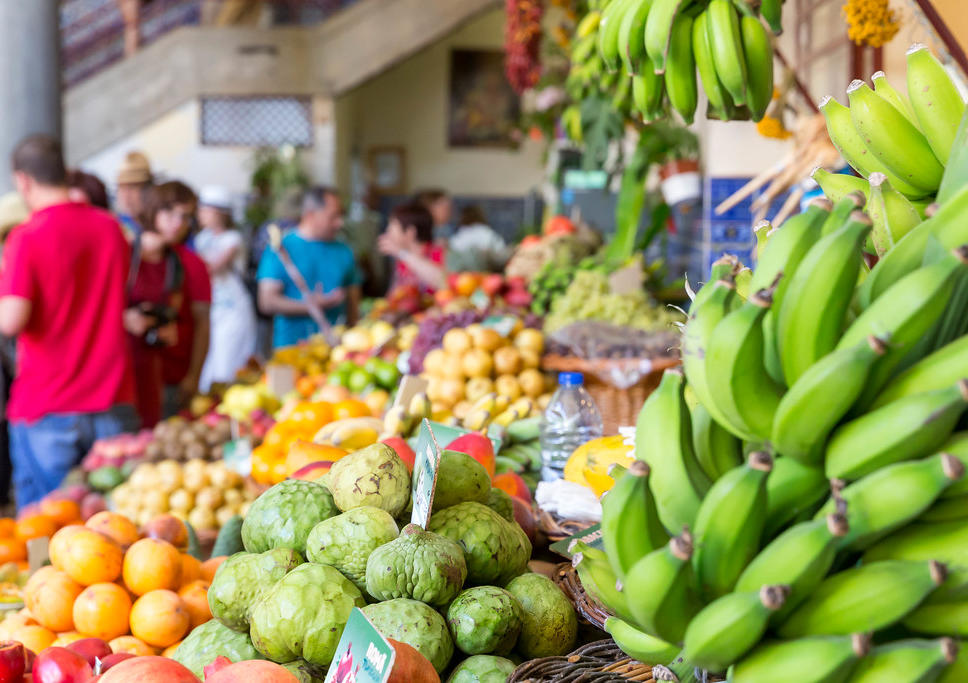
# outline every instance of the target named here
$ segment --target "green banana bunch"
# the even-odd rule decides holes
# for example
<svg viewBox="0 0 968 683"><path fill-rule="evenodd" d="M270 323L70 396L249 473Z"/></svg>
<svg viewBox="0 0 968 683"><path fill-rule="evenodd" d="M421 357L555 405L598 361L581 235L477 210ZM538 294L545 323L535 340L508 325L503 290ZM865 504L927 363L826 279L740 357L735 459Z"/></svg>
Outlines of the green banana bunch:
<svg viewBox="0 0 968 683"><path fill-rule="evenodd" d="M943 444L941 451L953 455L961 460L964 465L968 468L968 432L963 431L952 435L950 439ZM963 479L950 487L943 493L942 498L963 496L968 494L968 480Z"/></svg>
<svg viewBox="0 0 968 683"><path fill-rule="evenodd" d="M917 518L917 521L929 523L944 522L964 520L968 520L968 495L962 495L946 498L942 495L940 499L931 507Z"/></svg>
<svg viewBox="0 0 968 683"><path fill-rule="evenodd" d="M851 110L831 96L825 96L820 102L818 106L825 118L828 134L833 144L847 163L862 176L866 177L873 172L881 172L888 176L891 185L909 197L923 197L931 192L906 181L892 171L868 151L863 138L855 127L851 117Z"/></svg>
<svg viewBox="0 0 968 683"><path fill-rule="evenodd" d="M644 39L645 25L654 0L637 0L627 7L622 18L617 37L621 61L627 73L636 75L644 71L652 72L651 65L647 60Z"/></svg>
<svg viewBox="0 0 968 683"><path fill-rule="evenodd" d="M728 421L723 425L747 440L764 441L769 438L775 411L783 392L783 388L772 379L764 366L764 348L763 319L772 304L772 289L760 289L737 309L724 317L715 327L708 345L705 374L711 399Z"/></svg>
<svg viewBox="0 0 968 683"><path fill-rule="evenodd" d="M738 439L719 424L702 404L698 402L690 408L694 452L699 465L710 481L715 482L727 472L742 464L742 444Z"/></svg>
<svg viewBox="0 0 968 683"><path fill-rule="evenodd" d="M624 580L627 573L636 562L651 551L667 542L669 537L661 523L649 485L649 466L641 461L634 461L625 473L617 479L613 488L603 496L601 527L604 546L614 572L620 580Z"/></svg>
<svg viewBox="0 0 968 683"><path fill-rule="evenodd" d="M740 27L747 77L747 99L746 103L753 121L761 121L772 99L774 78L773 65L773 47L770 37L760 20L754 16L744 14L740 20Z"/></svg>
<svg viewBox="0 0 968 683"><path fill-rule="evenodd" d="M863 565L837 573L824 580L806 601L796 608L778 628L778 635L787 639L819 635L843 635L877 630L898 622L911 612L933 591L945 581L946 567L935 561L915 561L885 560Z"/></svg>
<svg viewBox="0 0 968 683"><path fill-rule="evenodd" d="M946 163L944 175L936 196L936 201L940 204L944 204L949 199L968 182L968 109L966 109L955 135L955 140Z"/></svg>
<svg viewBox="0 0 968 683"><path fill-rule="evenodd" d="M697 546L693 556L693 563L700 592L704 600L711 601L727 593L732 589L743 570L759 549L766 507L766 481L773 464L771 456L765 452L756 451L750 454L746 464L733 469L713 484L700 506L695 527Z"/></svg>
<svg viewBox="0 0 968 683"><path fill-rule="evenodd" d="M957 130L966 110L965 103L945 69L926 46L916 43L906 52L907 68L907 87L912 107L925 137L936 158L943 164L947 164L955 139Z"/></svg>
<svg viewBox="0 0 968 683"><path fill-rule="evenodd" d="M902 622L903 626L913 632L926 635L950 635L965 638L968 634L968 599L944 604L928 604L920 606L909 614Z"/></svg>
<svg viewBox="0 0 968 683"><path fill-rule="evenodd" d="M817 167L812 172L810 177L818 184L826 197L832 202L839 202L852 192L861 192L869 202L870 194L870 186L866 180L856 176L843 173L833 173L821 167Z"/></svg>
<svg viewBox="0 0 968 683"><path fill-rule="evenodd" d="M730 680L734 683L775 683L785 680L794 671L797 683L831 683L845 681L860 660L870 652L870 637L864 633L846 636L815 636L789 641L773 641L761 645L735 665Z"/></svg>
<svg viewBox="0 0 968 683"><path fill-rule="evenodd" d="M756 555L739 577L735 588L736 592L748 592L769 583L789 586L789 593L784 605L774 616L774 621L782 619L811 594L822 581L833 565L839 542L849 531L848 521L842 514L830 514L818 519L805 521L789 528L772 541Z"/></svg>
<svg viewBox="0 0 968 683"><path fill-rule="evenodd" d="M910 102L906 96L894 88L886 78L886 74L882 71L877 71L871 77L875 93L891 104L915 126L920 130L920 126Z"/></svg>
<svg viewBox="0 0 968 683"><path fill-rule="evenodd" d="M815 362L834 348L841 335L848 307L852 298L862 262L861 247L871 229L871 219L861 212L854 211L845 225L816 242L803 259L788 286L784 300L777 316L777 346L786 383L790 386Z"/></svg>
<svg viewBox="0 0 968 683"><path fill-rule="evenodd" d="M827 447L825 468L827 476L852 480L862 477L893 463L919 458L935 451L947 440L968 403L968 380L960 380L955 384L943 389L913 395L895 401L844 424L834 432Z"/></svg>
<svg viewBox="0 0 968 683"><path fill-rule="evenodd" d="M845 225L854 211L862 210L865 206L866 202L866 196L861 192L850 192L844 198L837 200L828 216L821 227L821 236L825 236L830 234Z"/></svg>
<svg viewBox="0 0 968 683"><path fill-rule="evenodd" d="M681 529L693 523L703 497L709 489L710 482L699 466L692 448L690 416L683 394L685 382L681 371L674 369L665 372L659 385L645 402L637 420L635 453L636 459L646 462L651 469L650 484L660 519L667 530Z"/></svg>
<svg viewBox="0 0 968 683"><path fill-rule="evenodd" d="M767 479L767 502L766 519L763 537L767 539L772 538L793 520L809 518L814 512L828 493L828 482L821 468L805 465L795 459L781 456L774 460L773 468Z"/></svg>
<svg viewBox="0 0 968 683"><path fill-rule="evenodd" d="M776 37L783 33L782 19L782 3L786 0L761 0L759 11L761 15L768 24Z"/></svg>
<svg viewBox="0 0 968 683"><path fill-rule="evenodd" d="M748 100L747 84L748 75L739 17L730 0L711 0L707 8L707 33L716 71L720 81L731 97L735 105L746 105Z"/></svg>
<svg viewBox="0 0 968 683"><path fill-rule="evenodd" d="M617 617L609 616L606 620L604 628L623 652L634 659L644 662L659 661L666 661L674 657L679 652L678 647L645 633Z"/></svg>
<svg viewBox="0 0 968 683"><path fill-rule="evenodd" d="M628 603L636 622L646 633L671 643L680 643L691 619L698 613L702 606L694 588L695 576L692 564L693 550L692 538L685 529L682 534L671 539L666 545L651 552L638 561L627 575L625 585L629 594L635 597Z"/></svg>
<svg viewBox="0 0 968 683"><path fill-rule="evenodd" d="M634 108L642 115L644 121L649 122L654 121L663 115L663 100L665 93L665 85L663 77L655 74L650 70L644 70L640 73L632 77L632 100Z"/></svg>
<svg viewBox="0 0 968 683"><path fill-rule="evenodd" d="M728 120L734 108L731 98L720 81L715 68L715 64L709 39L707 26L708 20L705 9L693 21L692 49L700 80L708 100L711 112L715 112L716 116L723 120Z"/></svg>
<svg viewBox="0 0 968 683"><path fill-rule="evenodd" d="M582 543L573 546L572 563L584 589L596 600L603 605L607 605L610 610L625 621L633 621L629 607L628 596L624 591L623 586L614 573L605 553Z"/></svg>
<svg viewBox="0 0 968 683"><path fill-rule="evenodd" d="M924 681L935 680L945 668L955 661L958 651L958 643L950 638L942 638L938 640L920 640L914 639L897 641L875 647L868 656L861 661L850 676L849 683L875 683L886 680L909 681Z"/></svg>
<svg viewBox="0 0 968 683"><path fill-rule="evenodd" d="M849 410L862 392L871 370L886 351L885 343L872 336L860 343L834 350L809 367L782 397L775 414L771 441L775 448L785 456L795 458L809 464L818 464L822 456L821 447L829 433Z"/></svg>
<svg viewBox="0 0 968 683"><path fill-rule="evenodd" d="M961 647L954 662L945 669L935 683L958 683L962 681L968 680L968 648Z"/></svg>
<svg viewBox="0 0 968 683"><path fill-rule="evenodd" d="M664 74L666 67L666 61L670 48L674 22L679 15L692 4L693 0L655 0L647 19L643 36L645 49L651 61L656 74Z"/></svg>
<svg viewBox="0 0 968 683"><path fill-rule="evenodd" d="M850 107L850 118L870 153L885 166L911 186L920 189L923 194L930 194L939 188L944 168L938 160L925 136L892 105L880 97L863 81L858 79L853 81L847 90ZM960 115L952 128L952 137L960 119Z"/></svg>
<svg viewBox="0 0 968 683"><path fill-rule="evenodd" d="M874 172L869 177L870 199L867 205L867 210L873 222L873 228L871 236L877 255L882 256L895 246L896 242L922 222L922 218L913 204L903 194L893 189L885 174Z"/></svg>
<svg viewBox="0 0 968 683"><path fill-rule="evenodd" d="M724 253L711 264L710 273L710 277L708 281L709 286L702 286L694 295L690 310L694 310L701 305L712 292L714 288L713 286L717 281L731 278L738 272L741 266L737 258L733 254Z"/></svg>
<svg viewBox="0 0 968 683"><path fill-rule="evenodd" d="M968 567L968 526L962 520L953 522L922 524L912 524L897 531L869 548L863 556L862 561L872 563L888 560L906 560L910 561L934 559L955 567Z"/></svg>
<svg viewBox="0 0 968 683"><path fill-rule="evenodd" d="M602 61L609 72L618 72L621 66L619 39L619 33L625 12L636 0L612 0L602 13L598 28L597 39L598 53Z"/></svg>
<svg viewBox="0 0 968 683"><path fill-rule="evenodd" d="M783 606L787 592L786 587L779 585L768 585L755 592L731 593L724 595L703 608L690 622L684 637L683 660L672 667L672 672L680 681L686 677L682 673L692 671L694 666L713 671L724 671L756 645L763 635L772 614ZM658 680L677 680L660 676L668 676L666 667L655 667L653 676Z"/></svg>
<svg viewBox="0 0 968 683"><path fill-rule="evenodd" d="M698 102L698 95L695 60L693 54L693 18L687 14L680 13L673 23L665 65L664 77L665 89L671 105L680 115L687 125L692 123Z"/></svg>
<svg viewBox="0 0 968 683"><path fill-rule="evenodd" d="M846 513L850 528L849 532L841 539L840 548L862 550L918 517L938 499L944 490L963 477L965 466L955 457L944 452L925 459L899 463L879 469L845 488L838 494L846 504ZM833 499L817 513L818 519L836 509L838 505Z"/></svg>

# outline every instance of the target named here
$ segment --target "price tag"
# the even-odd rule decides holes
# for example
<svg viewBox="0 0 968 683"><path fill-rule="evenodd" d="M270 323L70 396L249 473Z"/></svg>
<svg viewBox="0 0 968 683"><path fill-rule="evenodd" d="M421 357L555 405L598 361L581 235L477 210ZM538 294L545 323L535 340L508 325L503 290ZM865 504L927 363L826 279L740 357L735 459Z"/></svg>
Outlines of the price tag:
<svg viewBox="0 0 968 683"><path fill-rule="evenodd" d="M477 289L471 294L470 299L471 302L474 307L481 311L485 311L491 306L491 298L481 289Z"/></svg>
<svg viewBox="0 0 968 683"><path fill-rule="evenodd" d="M632 264L616 271L609 276L609 284L613 293L620 295L634 293L640 291L643 286L644 278L641 263L636 262Z"/></svg>
<svg viewBox="0 0 968 683"><path fill-rule="evenodd" d="M30 573L32 574L49 563L49 537L38 537L28 540L26 543L28 558L28 564Z"/></svg>
<svg viewBox="0 0 968 683"><path fill-rule="evenodd" d="M296 370L293 366L276 363L269 363L266 368L266 384L270 391L277 397L282 397L291 392L295 389L297 379Z"/></svg>
<svg viewBox="0 0 968 683"><path fill-rule="evenodd" d="M415 460L412 481L412 508L411 523L419 525L422 529L427 529L429 524L441 455L439 446L428 420L424 419L421 423L415 453Z"/></svg>
<svg viewBox="0 0 968 683"><path fill-rule="evenodd" d="M386 683L392 671L395 658L395 651L393 647L373 625L359 608L354 607L344 629L324 683Z"/></svg>
<svg viewBox="0 0 968 683"><path fill-rule="evenodd" d="M517 318L510 316L489 316L482 321L481 326L493 329L500 335L505 338L509 337L514 328L517 323Z"/></svg>
<svg viewBox="0 0 968 683"><path fill-rule="evenodd" d="M428 380L416 375L407 374L402 377L393 402L393 406L409 406L413 396L419 393L426 391L428 384Z"/></svg>
<svg viewBox="0 0 968 683"><path fill-rule="evenodd" d="M237 438L225 443L222 448L223 458L226 465L240 475L246 477L251 474L252 464L252 448L251 441L246 437Z"/></svg>
<svg viewBox="0 0 968 683"><path fill-rule="evenodd" d="M554 543L549 546L549 549L562 556L568 558L572 558L572 553L569 548L573 541L580 541L592 547L604 550L602 534L599 524L595 524L580 532L570 537Z"/></svg>

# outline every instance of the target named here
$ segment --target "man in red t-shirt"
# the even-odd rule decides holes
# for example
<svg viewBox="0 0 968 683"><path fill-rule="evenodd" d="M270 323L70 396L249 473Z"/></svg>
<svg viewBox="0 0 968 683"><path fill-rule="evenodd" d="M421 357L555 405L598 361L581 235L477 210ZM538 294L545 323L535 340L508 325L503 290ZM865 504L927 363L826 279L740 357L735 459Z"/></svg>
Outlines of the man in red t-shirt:
<svg viewBox="0 0 968 683"><path fill-rule="evenodd" d="M5 244L0 271L0 334L17 337L17 371L8 408L14 477L18 508L35 501L56 488L96 439L118 434L132 426L133 379L128 345L122 325L130 252L116 219L102 209L69 201L67 175L59 142L47 136L34 134L20 143L12 155L14 183L32 214L27 221L13 230Z"/></svg>

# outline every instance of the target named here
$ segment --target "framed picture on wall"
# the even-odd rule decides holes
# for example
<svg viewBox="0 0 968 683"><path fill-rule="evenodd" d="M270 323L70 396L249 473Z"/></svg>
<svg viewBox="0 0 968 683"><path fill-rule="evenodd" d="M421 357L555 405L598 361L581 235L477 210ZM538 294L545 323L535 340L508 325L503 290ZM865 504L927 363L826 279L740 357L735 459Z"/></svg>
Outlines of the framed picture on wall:
<svg viewBox="0 0 968 683"><path fill-rule="evenodd" d="M505 53L499 50L478 50L456 49L451 52L448 124L448 142L451 147L492 147L515 148L517 143L514 138L515 128L520 112L520 100L505 78L504 67Z"/></svg>
<svg viewBox="0 0 968 683"><path fill-rule="evenodd" d="M406 190L406 156L405 149L401 146L375 146L368 149L368 164L371 181L377 190L383 194L404 194Z"/></svg>

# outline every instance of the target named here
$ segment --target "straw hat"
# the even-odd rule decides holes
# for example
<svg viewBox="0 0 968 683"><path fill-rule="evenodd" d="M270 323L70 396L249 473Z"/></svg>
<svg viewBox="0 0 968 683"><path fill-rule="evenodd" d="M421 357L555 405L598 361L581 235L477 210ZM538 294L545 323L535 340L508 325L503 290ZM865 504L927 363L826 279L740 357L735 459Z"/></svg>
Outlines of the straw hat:
<svg viewBox="0 0 968 683"><path fill-rule="evenodd" d="M139 151L132 151L127 153L118 173L117 180L117 185L128 184L139 184L151 182L152 176L150 164L148 159L145 154Z"/></svg>

